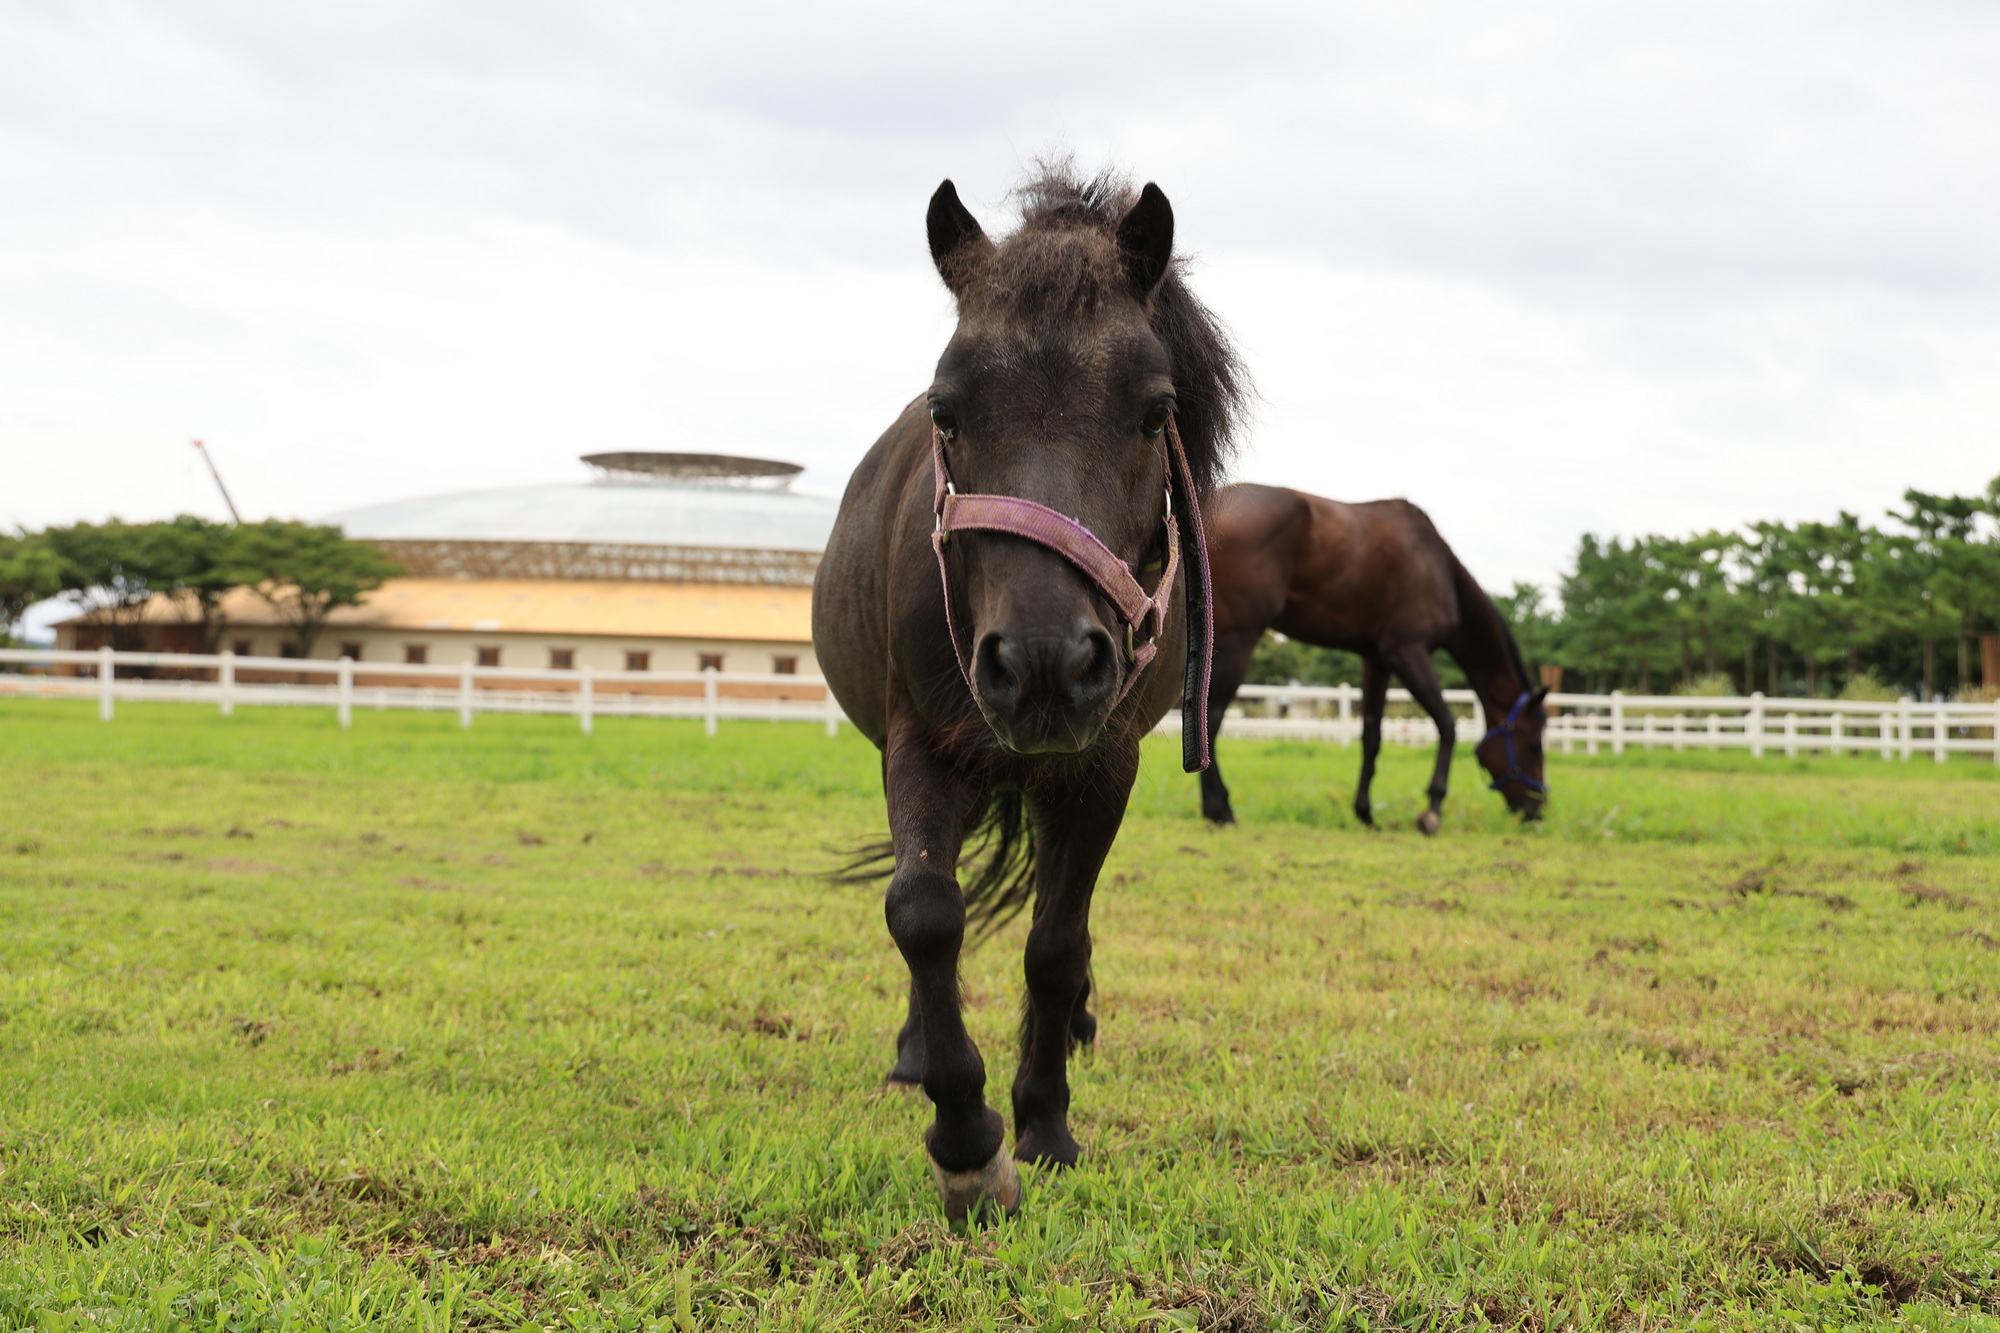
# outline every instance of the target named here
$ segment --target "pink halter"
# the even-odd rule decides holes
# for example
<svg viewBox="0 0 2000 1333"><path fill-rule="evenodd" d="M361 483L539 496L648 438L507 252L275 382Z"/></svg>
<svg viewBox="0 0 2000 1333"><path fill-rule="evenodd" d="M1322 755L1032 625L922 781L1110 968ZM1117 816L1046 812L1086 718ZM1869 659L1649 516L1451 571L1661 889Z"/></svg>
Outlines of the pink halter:
<svg viewBox="0 0 2000 1333"><path fill-rule="evenodd" d="M1113 708L1128 696L1154 658L1181 567L1184 538L1178 517L1185 517L1192 540L1185 543L1190 579L1187 602L1189 622L1188 660L1182 700L1184 770L1195 773L1209 766L1207 698L1213 648L1213 622L1210 578L1198 499L1176 425L1170 415L1165 429L1168 442L1164 513L1167 542L1165 566L1154 594L1147 595L1131 567L1080 522L1037 502L1014 496L958 493L948 475L941 431L933 424L932 444L935 484L933 548L937 556L949 633L957 663L970 692L977 693L956 627L952 604L946 546L953 531L996 531L1022 537L1054 550L1075 565L1104 595L1126 626L1127 677Z"/></svg>

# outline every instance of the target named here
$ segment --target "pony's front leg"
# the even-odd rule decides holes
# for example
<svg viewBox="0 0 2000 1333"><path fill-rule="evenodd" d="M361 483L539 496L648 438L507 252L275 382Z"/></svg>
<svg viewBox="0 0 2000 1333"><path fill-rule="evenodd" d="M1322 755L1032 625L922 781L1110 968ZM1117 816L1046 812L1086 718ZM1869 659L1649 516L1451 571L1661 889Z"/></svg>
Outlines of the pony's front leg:
<svg viewBox="0 0 2000 1333"><path fill-rule="evenodd" d="M1063 772L1059 781L1040 783L1028 793L1037 836L1036 899L1023 961L1028 1001L1023 1021L1021 1060L1013 1088L1017 1159L1058 1166L1073 1166L1082 1151L1067 1125L1070 1100L1067 1065L1090 989L1089 909L1099 870L1120 826L1138 762L1137 744L1129 741ZM1086 1025L1094 1037L1095 1020Z"/></svg>
<svg viewBox="0 0 2000 1333"><path fill-rule="evenodd" d="M921 1082L936 1111L924 1138L949 1219L955 1224L991 1204L1010 1212L1019 1204L1020 1180L1005 1150L1005 1122L984 1100L985 1071L982 1059L963 1022L958 964L965 934L966 904L954 873L966 825L984 793L982 786L936 755L918 726L892 724L884 771L896 867L886 894L885 913L889 929L908 966L923 1028Z"/></svg>

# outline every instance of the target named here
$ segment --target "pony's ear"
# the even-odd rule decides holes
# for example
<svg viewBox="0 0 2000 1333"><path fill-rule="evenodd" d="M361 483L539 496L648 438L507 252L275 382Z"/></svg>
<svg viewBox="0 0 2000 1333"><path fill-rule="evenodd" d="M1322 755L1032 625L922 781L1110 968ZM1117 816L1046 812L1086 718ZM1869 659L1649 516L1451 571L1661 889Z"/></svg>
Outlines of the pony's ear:
<svg viewBox="0 0 2000 1333"><path fill-rule="evenodd" d="M946 178L929 201L926 223L929 246L935 266L949 289L956 295L962 291L973 261L991 251L992 245L977 221L961 201L952 181Z"/></svg>
<svg viewBox="0 0 2000 1333"><path fill-rule="evenodd" d="M1171 263L1174 223L1172 209L1168 199L1155 183L1148 182L1138 200L1118 224L1117 239L1130 279L1142 299L1149 296L1166 274Z"/></svg>
<svg viewBox="0 0 2000 1333"><path fill-rule="evenodd" d="M1533 693L1531 702L1535 705L1541 705L1550 692L1549 687L1543 686Z"/></svg>

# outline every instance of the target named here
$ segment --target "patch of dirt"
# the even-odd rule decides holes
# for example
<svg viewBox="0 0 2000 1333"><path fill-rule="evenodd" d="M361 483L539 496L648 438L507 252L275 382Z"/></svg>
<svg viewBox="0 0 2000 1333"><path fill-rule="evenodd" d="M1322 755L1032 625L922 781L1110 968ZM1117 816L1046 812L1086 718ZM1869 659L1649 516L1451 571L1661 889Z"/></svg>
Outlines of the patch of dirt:
<svg viewBox="0 0 2000 1333"><path fill-rule="evenodd" d="M230 857L208 858L204 863L205 868L222 871L244 873L277 874L288 873L288 868L274 863Z"/></svg>
<svg viewBox="0 0 2000 1333"><path fill-rule="evenodd" d="M250 840L255 838L256 834L252 831L239 825L234 825L225 832L225 838Z"/></svg>
<svg viewBox="0 0 2000 1333"><path fill-rule="evenodd" d="M1775 869L1768 869L1748 871L1736 880L1722 886L1722 892L1742 901L1756 894L1803 899L1818 902L1834 911L1849 911L1856 905L1853 899L1843 894L1822 892L1815 890L1781 888L1775 882Z"/></svg>
<svg viewBox="0 0 2000 1333"><path fill-rule="evenodd" d="M326 1067L327 1074L334 1077L363 1072L379 1072L401 1063L406 1054L401 1048L386 1053L377 1047L368 1047L352 1058L344 1061L329 1061Z"/></svg>
<svg viewBox="0 0 2000 1333"><path fill-rule="evenodd" d="M541 846L545 844L545 839L540 835L521 830L517 835L517 840L521 846Z"/></svg>
<svg viewBox="0 0 2000 1333"><path fill-rule="evenodd" d="M1900 887L1898 892L1905 896L1907 907L1915 907L1923 903L1937 903L1954 912L1979 905L1977 900L1972 897L1913 882Z"/></svg>
<svg viewBox="0 0 2000 1333"><path fill-rule="evenodd" d="M253 1048L261 1045L276 1029L276 1025L265 1020L239 1016L229 1019L237 1043Z"/></svg>

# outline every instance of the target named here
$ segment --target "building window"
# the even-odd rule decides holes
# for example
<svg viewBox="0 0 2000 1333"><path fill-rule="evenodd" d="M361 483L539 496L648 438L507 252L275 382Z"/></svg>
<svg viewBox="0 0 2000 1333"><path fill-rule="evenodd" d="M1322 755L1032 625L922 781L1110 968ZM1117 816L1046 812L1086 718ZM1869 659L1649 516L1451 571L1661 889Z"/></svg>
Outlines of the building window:
<svg viewBox="0 0 2000 1333"><path fill-rule="evenodd" d="M783 675L796 675L798 668L798 658L794 656L773 656L773 673Z"/></svg>
<svg viewBox="0 0 2000 1333"><path fill-rule="evenodd" d="M428 650L428 644L405 644L405 664L420 665L427 664Z"/></svg>
<svg viewBox="0 0 2000 1333"><path fill-rule="evenodd" d="M297 658L299 653L297 644L292 642L282 642L279 649L281 658Z"/></svg>
<svg viewBox="0 0 2000 1333"><path fill-rule="evenodd" d="M254 656L254 642L249 639L238 639L233 642L232 649L233 653L238 656Z"/></svg>
<svg viewBox="0 0 2000 1333"><path fill-rule="evenodd" d="M703 671L713 670L719 672L723 669L724 656L720 653L701 653L699 657L699 668Z"/></svg>
<svg viewBox="0 0 2000 1333"><path fill-rule="evenodd" d="M628 650L625 654L625 670L635 672L645 672L650 670L650 653L646 651L632 651Z"/></svg>
<svg viewBox="0 0 2000 1333"><path fill-rule="evenodd" d="M501 665L501 648L497 646L478 646L476 650L476 664L481 667L497 667Z"/></svg>
<svg viewBox="0 0 2000 1333"><path fill-rule="evenodd" d="M358 642L341 642L340 647L340 655L357 662L363 659L363 644Z"/></svg>
<svg viewBox="0 0 2000 1333"><path fill-rule="evenodd" d="M549 652L549 668L555 670L575 670L574 655L574 650L567 648L551 648Z"/></svg>

